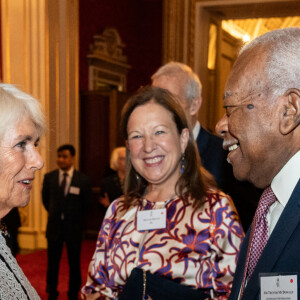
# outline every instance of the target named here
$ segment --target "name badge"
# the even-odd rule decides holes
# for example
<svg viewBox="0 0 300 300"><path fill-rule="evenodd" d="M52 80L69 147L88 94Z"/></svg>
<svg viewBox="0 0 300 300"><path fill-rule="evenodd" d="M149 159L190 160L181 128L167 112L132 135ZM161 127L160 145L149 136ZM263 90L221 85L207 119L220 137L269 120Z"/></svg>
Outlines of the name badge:
<svg viewBox="0 0 300 300"><path fill-rule="evenodd" d="M263 300L271 299L278 300L282 299L289 300L298 300L297 289L297 274L295 273L287 274L289 273L261 273L260 276L260 299Z"/></svg>
<svg viewBox="0 0 300 300"><path fill-rule="evenodd" d="M80 194L80 188L78 187L71 186L69 190L70 195L71 194L78 195Z"/></svg>
<svg viewBox="0 0 300 300"><path fill-rule="evenodd" d="M137 216L137 229L138 231L145 230L150 230L157 229L166 228L166 207L161 209L148 210L142 211L138 211Z"/></svg>

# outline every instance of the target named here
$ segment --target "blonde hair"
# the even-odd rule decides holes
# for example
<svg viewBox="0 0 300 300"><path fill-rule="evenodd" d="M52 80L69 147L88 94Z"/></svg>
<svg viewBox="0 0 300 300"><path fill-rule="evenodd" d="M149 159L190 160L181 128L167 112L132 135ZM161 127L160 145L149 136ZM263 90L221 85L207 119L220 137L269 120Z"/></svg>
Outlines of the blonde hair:
<svg viewBox="0 0 300 300"><path fill-rule="evenodd" d="M124 151L125 155L124 156L126 155L126 147L118 147L114 149L111 154L110 163L110 168L116 171L117 171L117 162L119 155L119 153Z"/></svg>

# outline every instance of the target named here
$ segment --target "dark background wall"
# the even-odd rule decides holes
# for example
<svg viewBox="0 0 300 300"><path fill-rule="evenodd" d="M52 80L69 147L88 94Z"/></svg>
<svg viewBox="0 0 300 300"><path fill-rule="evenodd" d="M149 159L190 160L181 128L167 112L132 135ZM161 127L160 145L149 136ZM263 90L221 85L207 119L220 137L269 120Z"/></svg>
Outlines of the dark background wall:
<svg viewBox="0 0 300 300"><path fill-rule="evenodd" d="M97 34L101 34L106 27L114 27L119 31L122 41L126 46L124 53L128 59L128 63L132 68L128 74L128 92L132 93L142 85L147 85L150 81L150 77L153 73L162 63L162 4L163 0L80 0L79 5L80 39L80 51L79 55L80 63L80 91L86 91L88 88L88 65L86 57L89 49L89 45L93 43L93 36Z"/></svg>

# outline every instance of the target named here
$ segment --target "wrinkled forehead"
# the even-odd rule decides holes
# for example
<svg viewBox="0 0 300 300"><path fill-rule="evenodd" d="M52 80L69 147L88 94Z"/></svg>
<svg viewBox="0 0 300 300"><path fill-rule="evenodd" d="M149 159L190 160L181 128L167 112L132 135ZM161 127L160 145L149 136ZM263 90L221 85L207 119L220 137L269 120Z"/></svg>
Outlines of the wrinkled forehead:
<svg viewBox="0 0 300 300"><path fill-rule="evenodd" d="M263 94L268 90L267 86L264 82L263 80L257 80L252 82L250 81L246 81L244 85L242 82L239 84L230 85L226 86L223 98L224 103L229 102L238 103L242 103L248 100L253 96L253 97L258 94Z"/></svg>
<svg viewBox="0 0 300 300"><path fill-rule="evenodd" d="M223 98L224 102L232 101L235 102L242 102L248 97L252 95L266 91L268 87L268 82L265 70L263 66L265 65L263 61L258 57L254 57L250 60L245 57L241 57L239 61L235 64L230 73L227 80L225 87Z"/></svg>

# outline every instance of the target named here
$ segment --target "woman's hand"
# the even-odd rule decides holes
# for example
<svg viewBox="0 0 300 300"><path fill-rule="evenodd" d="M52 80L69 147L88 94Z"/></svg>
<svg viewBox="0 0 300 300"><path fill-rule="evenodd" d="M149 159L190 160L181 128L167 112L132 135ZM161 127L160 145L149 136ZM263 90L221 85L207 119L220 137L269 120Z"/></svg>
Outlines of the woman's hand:
<svg viewBox="0 0 300 300"><path fill-rule="evenodd" d="M110 201L107 193L105 193L105 197L100 197L99 199L99 203L103 205L103 206L107 208L110 204Z"/></svg>

